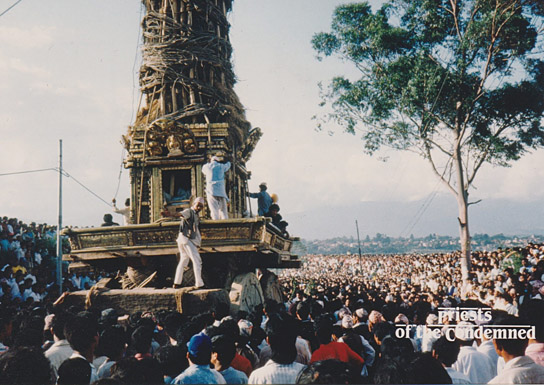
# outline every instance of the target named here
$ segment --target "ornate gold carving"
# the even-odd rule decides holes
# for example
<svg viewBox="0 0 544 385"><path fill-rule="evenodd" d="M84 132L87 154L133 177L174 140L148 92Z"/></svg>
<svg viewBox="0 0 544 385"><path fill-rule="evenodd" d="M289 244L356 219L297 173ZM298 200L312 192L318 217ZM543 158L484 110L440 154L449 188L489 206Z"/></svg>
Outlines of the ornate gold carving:
<svg viewBox="0 0 544 385"><path fill-rule="evenodd" d="M191 131L175 121L165 118L161 118L151 123L146 132L146 138L147 144L145 149L148 155L153 156L159 156L166 152L168 157L173 157L196 153L198 149L198 145L194 135Z"/></svg>
<svg viewBox="0 0 544 385"><path fill-rule="evenodd" d="M168 150L168 155L169 157L174 156L178 156L183 155L183 153L181 149L182 144L179 140L178 136L174 135L169 135L166 141L166 146Z"/></svg>
<svg viewBox="0 0 544 385"><path fill-rule="evenodd" d="M127 244L127 233L123 232L108 232L110 233L94 234L81 234L79 237L80 244L82 249L88 248L99 247L104 247L122 245Z"/></svg>
<svg viewBox="0 0 544 385"><path fill-rule="evenodd" d="M77 238L73 237L69 237L69 241L71 250L78 250L80 249L79 245L77 241Z"/></svg>
<svg viewBox="0 0 544 385"><path fill-rule="evenodd" d="M256 126L249 134L246 139L241 148L237 153L237 157L245 164L250 158L252 153L261 137L262 137L262 132L260 128Z"/></svg>
<svg viewBox="0 0 544 385"><path fill-rule="evenodd" d="M256 239L251 237L251 232L249 228L245 226L241 227L235 227L213 228L202 228L201 231L203 238L208 240L246 240L250 241Z"/></svg>
<svg viewBox="0 0 544 385"><path fill-rule="evenodd" d="M140 231L134 232L134 245L146 245L153 244L170 243L175 242L177 237L178 233L177 229L173 230L169 230L147 231Z"/></svg>

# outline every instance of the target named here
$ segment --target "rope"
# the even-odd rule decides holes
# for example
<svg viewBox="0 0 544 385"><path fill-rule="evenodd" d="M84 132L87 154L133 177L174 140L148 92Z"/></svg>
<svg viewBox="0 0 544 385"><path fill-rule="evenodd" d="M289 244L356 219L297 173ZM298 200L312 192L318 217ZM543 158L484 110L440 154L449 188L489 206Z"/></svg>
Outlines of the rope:
<svg viewBox="0 0 544 385"><path fill-rule="evenodd" d="M28 170L24 171L12 172L8 173L4 173L0 174L0 176L18 175L20 174L33 173L46 171L55 170L56 172L57 168L48 168L46 169Z"/></svg>
<svg viewBox="0 0 544 385"><path fill-rule="evenodd" d="M90 193L103 202L107 205L111 207L112 207L112 204L108 202L101 197L89 188L79 181L78 180L63 169L62 171L63 175L72 179L78 184Z"/></svg>
<svg viewBox="0 0 544 385"><path fill-rule="evenodd" d="M14 3L14 4L9 7L4 11L0 14L0 17L7 13L8 12L23 0L19 0Z"/></svg>
<svg viewBox="0 0 544 385"><path fill-rule="evenodd" d="M182 313L183 309L183 298L184 292L185 291L177 289L179 290L175 290L174 294L176 302L176 308L177 312Z"/></svg>
<svg viewBox="0 0 544 385"><path fill-rule="evenodd" d="M101 197L96 193L79 181L65 170L64 169L60 172L65 176L74 180L78 184L90 193L109 206L112 207L112 204L108 202ZM0 176L7 176L24 174L42 172L47 171L51 171L51 170L59 172L59 167L53 168L39 169L33 170L29 170L14 172L4 173L0 174ZM119 174L119 184L120 182L122 167ZM119 189L119 185L118 183L116 196Z"/></svg>
<svg viewBox="0 0 544 385"><path fill-rule="evenodd" d="M141 23L139 24L137 42L135 52L132 70L132 84L133 88L132 93L132 102L131 121L134 121L135 117L135 91L136 85L135 76L136 70L135 72L138 55L140 43L141 29ZM140 5L140 15L139 20L143 19L142 18L143 7L144 7L142 3Z"/></svg>
<svg viewBox="0 0 544 385"><path fill-rule="evenodd" d="M117 186L114 196L114 199L116 199L120 188L121 179L123 168L123 163L124 158L125 150L126 149L122 148L121 155L121 160Z"/></svg>
<svg viewBox="0 0 544 385"><path fill-rule="evenodd" d="M439 187L442 181L439 179L436 184L432 192L427 196L425 200L416 213L408 223L404 229L400 234L401 237L405 236L414 228L430 205L438 193ZM442 178L445 174L448 166L451 160L449 160L444 168L444 172L442 174Z"/></svg>

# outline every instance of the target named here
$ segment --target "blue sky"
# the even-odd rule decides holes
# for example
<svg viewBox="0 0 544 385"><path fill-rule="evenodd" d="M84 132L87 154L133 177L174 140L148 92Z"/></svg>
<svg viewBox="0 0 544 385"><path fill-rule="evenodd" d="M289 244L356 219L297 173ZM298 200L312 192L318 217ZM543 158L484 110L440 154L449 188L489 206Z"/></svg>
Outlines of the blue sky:
<svg viewBox="0 0 544 385"><path fill-rule="evenodd" d="M122 154L120 139L133 119L138 98L139 30L142 9L138 0L39 0L24 0L0 19L0 173L56 167L59 138L64 142L64 167L67 172L108 202L116 194ZM248 165L253 175L249 188L256 190L259 182L267 181L271 191L279 195L282 214L291 222L291 233L311 238L323 236L331 224L324 218L322 231L308 230L306 213L324 207L357 205L363 202L412 202L424 199L434 192L443 193L427 165L414 155L384 150L379 156L390 158L387 163L364 155L360 139L337 130L334 135L315 131L315 122L310 118L319 112L318 81L326 82L338 74L353 73L353 68L334 59L316 60L310 41L313 33L328 30L333 9L344 1L328 0L236 0L230 17L234 67L238 80L236 90L247 111L248 120L265 132ZM0 215L14 216L30 221L55 223L57 215L57 173L48 172L0 177ZM542 205L544 190L544 153L540 151L523 159L509 169L486 167L479 176L472 198L501 199ZM70 179L64 178L64 224L83 226L99 225L108 206ZM122 202L130 191L127 171L123 169L117 199ZM14 1L0 0L0 11L10 6ZM355 218L334 218L351 222Z"/></svg>

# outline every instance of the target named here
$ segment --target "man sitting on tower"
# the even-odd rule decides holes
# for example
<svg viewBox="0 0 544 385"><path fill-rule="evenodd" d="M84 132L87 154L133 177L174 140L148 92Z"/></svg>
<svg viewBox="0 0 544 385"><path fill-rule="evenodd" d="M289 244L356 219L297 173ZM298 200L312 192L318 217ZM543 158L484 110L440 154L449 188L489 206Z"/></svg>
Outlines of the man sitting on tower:
<svg viewBox="0 0 544 385"><path fill-rule="evenodd" d="M202 167L202 172L206 178L206 191L207 201L210 211L211 218L214 220L221 219L228 219L227 203L228 199L225 186L225 174L230 168L232 163L228 162L223 163L221 162L222 158L213 155L210 162L206 164Z"/></svg>

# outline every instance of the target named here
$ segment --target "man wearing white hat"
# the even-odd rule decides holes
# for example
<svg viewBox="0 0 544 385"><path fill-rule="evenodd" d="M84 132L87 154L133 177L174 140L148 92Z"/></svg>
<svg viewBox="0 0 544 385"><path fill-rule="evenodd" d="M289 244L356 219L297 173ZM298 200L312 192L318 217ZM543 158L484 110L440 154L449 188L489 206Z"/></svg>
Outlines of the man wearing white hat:
<svg viewBox="0 0 544 385"><path fill-rule="evenodd" d="M180 259L176 269L174 281L174 288L180 288L182 282L184 269L188 264L192 260L195 279L195 287L203 287L204 283L202 277L202 261L197 248L201 245L201 235L199 229L200 219L198 213L204 208L205 202L201 196L194 200L192 207L181 211L181 220L178 238L177 239L178 248L180 253Z"/></svg>
<svg viewBox="0 0 544 385"><path fill-rule="evenodd" d="M211 217L213 220L222 219L228 219L227 203L228 199L225 186L225 173L232 167L230 162L221 163L219 156L213 156L210 162L206 164L202 167L202 172L206 178L206 195Z"/></svg>
<svg viewBox="0 0 544 385"><path fill-rule="evenodd" d="M471 383L487 383L494 377L493 370L493 364L488 356L480 352L473 346L474 340L473 334L471 333L474 329L475 325L467 321L460 321L455 328L455 336L461 345L459 354L456 361L451 367L455 370L464 374L470 379Z"/></svg>

